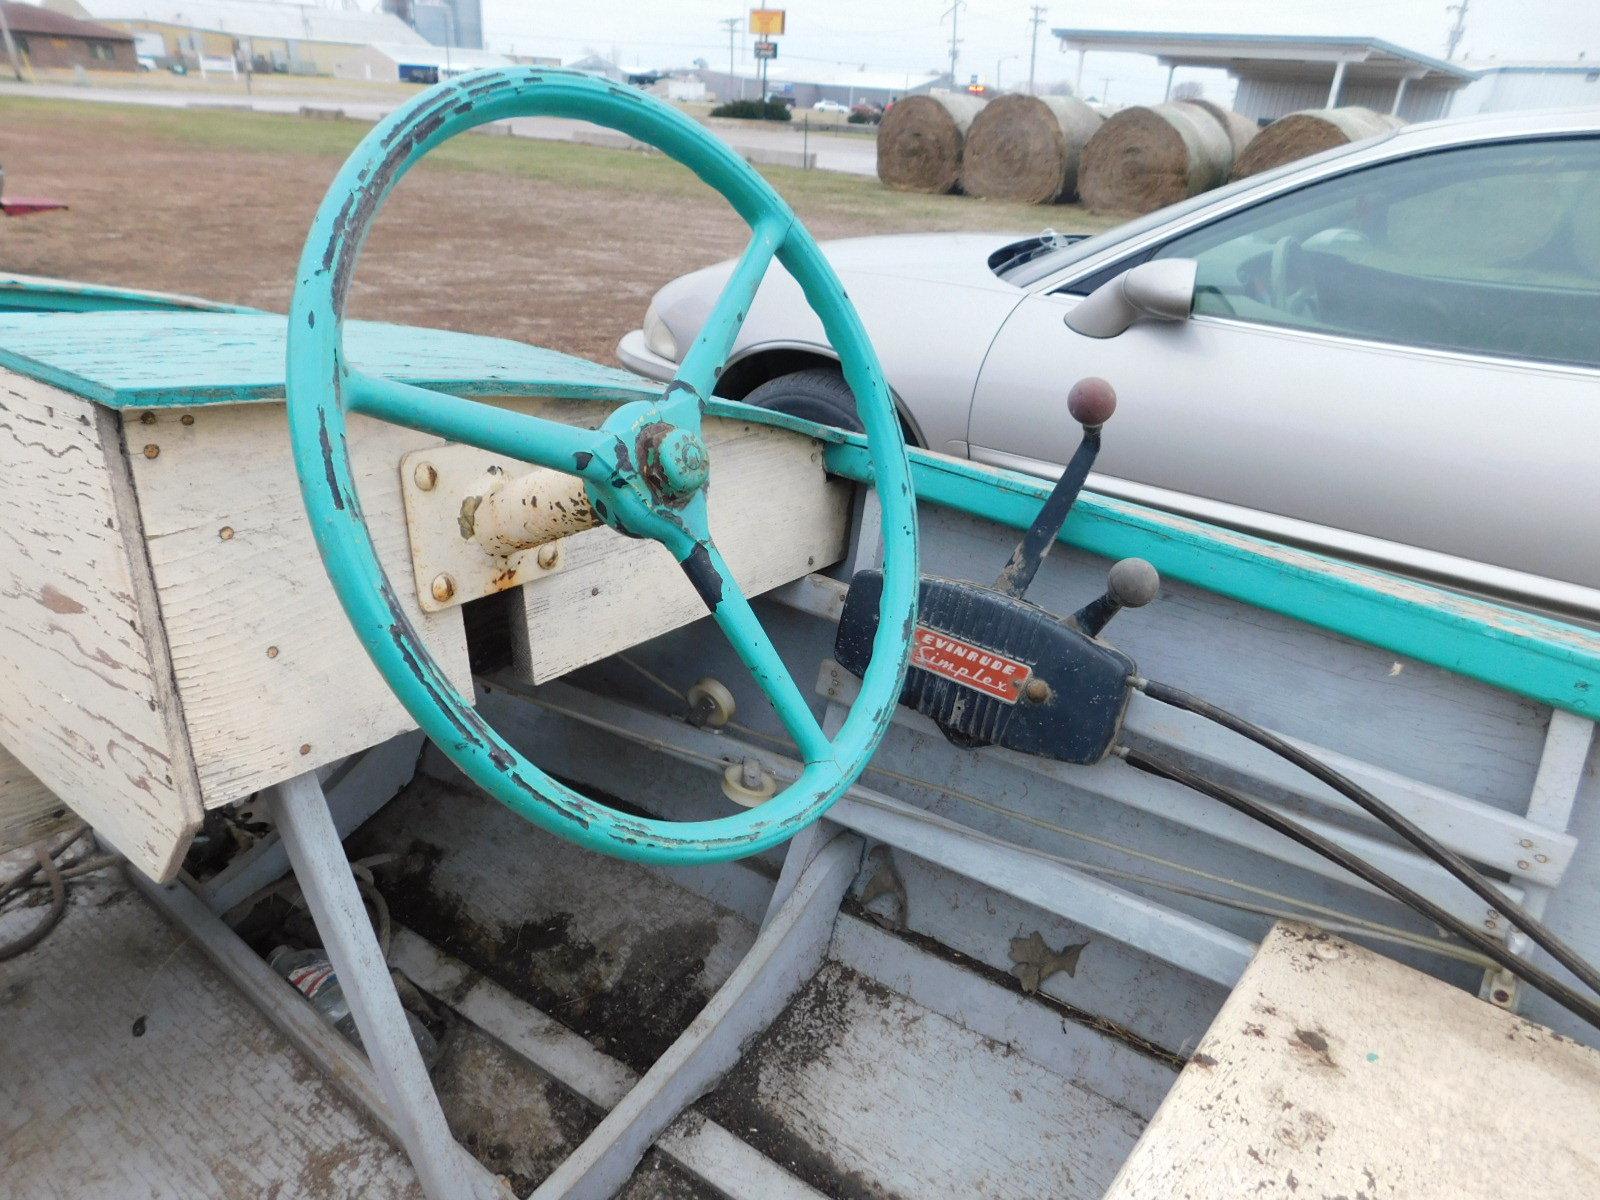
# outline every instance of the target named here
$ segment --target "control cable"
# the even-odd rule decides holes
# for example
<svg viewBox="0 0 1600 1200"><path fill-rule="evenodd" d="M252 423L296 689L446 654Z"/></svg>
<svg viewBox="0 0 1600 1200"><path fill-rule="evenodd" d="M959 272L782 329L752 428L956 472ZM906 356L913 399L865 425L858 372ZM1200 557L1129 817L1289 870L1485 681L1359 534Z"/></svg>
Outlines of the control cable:
<svg viewBox="0 0 1600 1200"><path fill-rule="evenodd" d="M1508 919L1509 923L1533 941L1595 993L1600 995L1600 972L1537 918L1503 892L1464 859L1371 792L1278 735L1185 691L1155 681L1136 679L1131 683L1152 699L1192 713L1241 735L1288 761L1351 800L1394 831Z"/></svg>
<svg viewBox="0 0 1600 1200"><path fill-rule="evenodd" d="M1179 783L1239 811L1337 864L1364 881L1380 889L1481 951L1484 955L1540 991L1584 1021L1600 1030L1600 1005L1542 969L1516 955L1493 938L1336 843L1304 827L1233 788L1208 780L1178 765L1121 745L1112 750L1135 769Z"/></svg>

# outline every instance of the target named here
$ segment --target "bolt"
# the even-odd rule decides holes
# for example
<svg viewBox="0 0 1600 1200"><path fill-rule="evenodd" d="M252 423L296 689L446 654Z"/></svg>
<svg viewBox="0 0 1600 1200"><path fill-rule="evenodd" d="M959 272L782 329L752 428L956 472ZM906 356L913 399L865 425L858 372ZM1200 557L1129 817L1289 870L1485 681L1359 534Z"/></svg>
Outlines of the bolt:
<svg viewBox="0 0 1600 1200"><path fill-rule="evenodd" d="M555 542L542 544L538 550L536 558L538 566L542 569L549 570L556 566L560 556L559 547Z"/></svg>
<svg viewBox="0 0 1600 1200"><path fill-rule="evenodd" d="M157 419L156 414L150 411L146 411L140 416L141 423L148 425L152 425L156 423Z"/></svg>
<svg viewBox="0 0 1600 1200"><path fill-rule="evenodd" d="M182 425L187 426L191 426L196 422L193 414L185 413L180 419Z"/></svg>
<svg viewBox="0 0 1600 1200"><path fill-rule="evenodd" d="M266 654L269 659L276 658L279 654L279 648L274 645L267 647Z"/></svg>
<svg viewBox="0 0 1600 1200"><path fill-rule="evenodd" d="M158 457L160 452L159 446L155 444L147 444L143 450L144 456L148 459L154 459Z"/></svg>
<svg viewBox="0 0 1600 1200"><path fill-rule="evenodd" d="M1533 848L1534 842L1530 839L1525 839L1527 838L1521 840L1520 845L1524 848Z"/></svg>
<svg viewBox="0 0 1600 1200"><path fill-rule="evenodd" d="M1508 1004L1511 1000L1511 994L1508 990L1501 988L1495 988L1491 994L1492 998L1495 1003L1503 1005Z"/></svg>
<svg viewBox="0 0 1600 1200"><path fill-rule="evenodd" d="M1029 680L1024 688L1024 698L1031 703L1043 703L1050 699L1052 693L1048 684L1042 679L1036 677Z"/></svg>
<svg viewBox="0 0 1600 1200"><path fill-rule="evenodd" d="M312 748L310 744L301 744L299 751L302 756L308 756L311 752Z"/></svg>
<svg viewBox="0 0 1600 1200"><path fill-rule="evenodd" d="M1519 860L1517 864L1519 870L1526 871L1530 869L1530 863L1526 860Z"/></svg>
<svg viewBox="0 0 1600 1200"><path fill-rule="evenodd" d="M431 491L436 486L438 478L438 472L432 464L427 462L420 462L414 470L414 481L417 488L422 491Z"/></svg>
<svg viewBox="0 0 1600 1200"><path fill-rule="evenodd" d="M434 599L440 603L448 602L456 593L456 583L448 573L441 573L433 579L431 586L431 593Z"/></svg>
<svg viewBox="0 0 1600 1200"><path fill-rule="evenodd" d="M1535 860L1540 863L1547 863L1550 861L1548 855L1541 853L1534 855Z"/></svg>
<svg viewBox="0 0 1600 1200"><path fill-rule="evenodd" d="M220 540L226 541L231 540L234 536L234 529L230 526L224 526L219 531L218 535Z"/></svg>

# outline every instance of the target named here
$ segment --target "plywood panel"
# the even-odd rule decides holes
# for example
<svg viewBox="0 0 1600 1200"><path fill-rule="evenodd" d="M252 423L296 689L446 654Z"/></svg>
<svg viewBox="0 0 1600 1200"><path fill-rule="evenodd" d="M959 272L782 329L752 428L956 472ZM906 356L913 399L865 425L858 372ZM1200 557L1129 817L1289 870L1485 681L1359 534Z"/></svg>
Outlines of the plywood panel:
<svg viewBox="0 0 1600 1200"><path fill-rule="evenodd" d="M415 725L376 671L351 629L328 580L305 516L281 403L132 411L124 414L140 510L205 804L212 808L386 740ZM382 562L411 618L452 680L469 696L472 689L459 610L424 615L415 600L397 464L406 452L441 440L356 416L350 423L350 450L362 502Z"/></svg>
<svg viewBox="0 0 1600 1200"><path fill-rule="evenodd" d="M802 435L753 423L712 419L705 424L712 471L708 502L712 536L747 596L754 596L834 563L843 556L847 532L849 486L824 474L820 446ZM562 567L555 573L522 589L526 640L519 648L518 668L540 683L706 616L706 608L668 552L655 542L625 538L606 527L563 538Z"/></svg>
<svg viewBox="0 0 1600 1200"><path fill-rule="evenodd" d="M114 416L75 395L0 371L0 682L0 741L35 776L144 871L159 878L171 875L201 817L198 792L181 728L136 511L132 504Z"/></svg>
<svg viewBox="0 0 1600 1200"><path fill-rule="evenodd" d="M1260 1195L1406 1197L1410 1200L1492 1200L1511 1195L1554 1200L1591 1200L1600 1177L1600 1054L1470 995L1350 943L1302 926L1280 925L1271 933L1110 1189L1105 1200L1225 1200Z"/></svg>

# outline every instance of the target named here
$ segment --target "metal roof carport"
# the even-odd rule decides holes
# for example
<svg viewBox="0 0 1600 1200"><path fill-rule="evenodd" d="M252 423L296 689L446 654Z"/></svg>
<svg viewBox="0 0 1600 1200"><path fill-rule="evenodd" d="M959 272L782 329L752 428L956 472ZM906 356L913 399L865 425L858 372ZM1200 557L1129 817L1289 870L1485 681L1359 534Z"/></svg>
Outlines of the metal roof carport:
<svg viewBox="0 0 1600 1200"><path fill-rule="evenodd" d="M1233 107L1248 117L1273 119L1304 108L1360 105L1415 121L1443 116L1455 91L1471 82L1478 73L1466 67L1412 51L1380 39L1356 37L1125 31L1061 28L1052 30L1064 49L1075 49L1079 55L1078 79L1081 87L1084 56L1091 50L1152 56L1168 67L1168 93L1178 66L1226 70L1239 84Z"/></svg>

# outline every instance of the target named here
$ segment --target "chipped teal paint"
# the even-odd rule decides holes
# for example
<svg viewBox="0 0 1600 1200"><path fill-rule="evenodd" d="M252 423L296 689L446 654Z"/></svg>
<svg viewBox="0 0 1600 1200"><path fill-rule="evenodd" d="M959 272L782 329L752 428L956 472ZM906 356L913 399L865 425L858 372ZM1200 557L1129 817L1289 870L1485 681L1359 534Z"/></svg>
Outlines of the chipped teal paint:
<svg viewBox="0 0 1600 1200"><path fill-rule="evenodd" d="M1310 553L1092 494L1083 495L1061 535L1061 540L1107 558L1146 557L1167 576L1324 628L1593 719L1600 719L1600 634ZM1049 491L1048 483L1025 476L916 452L912 469L918 498L1017 528L1026 528ZM853 480L865 478L865 451L853 442L837 442L825 451L828 470Z"/></svg>
<svg viewBox="0 0 1600 1200"><path fill-rule="evenodd" d="M0 314L0 365L115 408L186 406L281 398L284 394L287 318L274 314L121 311L79 314ZM659 385L634 375L549 350L495 338L369 322L349 322L346 345L351 362L367 372L417 385L470 394L531 394L616 401L659 396Z"/></svg>
<svg viewBox="0 0 1600 1200"><path fill-rule="evenodd" d="M332 583L360 640L398 697L436 743L480 786L530 820L590 848L634 860L687 864L744 856L777 844L818 818L858 776L887 729L905 672L917 593L915 504L900 426L871 344L824 256L787 206L754 170L696 122L639 92L578 73L515 68L474 73L428 90L374 128L341 169L314 221L300 265L288 326L286 377L290 433L307 512ZM360 511L345 444L345 417L353 410L581 476L606 521L661 542L679 562L800 747L806 765L798 780L764 805L711 821L678 823L643 819L600 805L547 776L484 723L432 660L384 577ZM673 384L621 406L594 432L497 409L355 367L357 346L343 347L343 303L361 245L386 196L411 165L444 140L489 120L530 115L576 116L624 132L673 156L723 195L752 229L751 242ZM763 274L774 257L799 281L841 358L868 430L870 471L883 501L886 551L884 599L874 653L859 699L830 743L710 539L703 488L688 497L658 494L653 473L641 470L675 429L697 436L709 394Z"/></svg>

